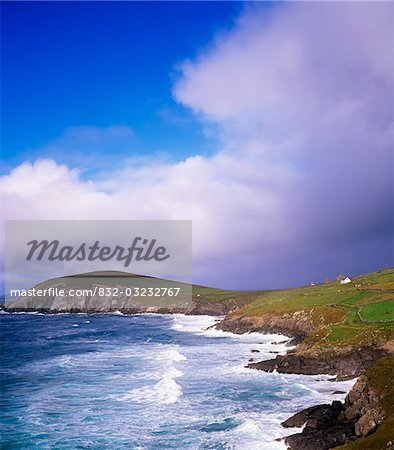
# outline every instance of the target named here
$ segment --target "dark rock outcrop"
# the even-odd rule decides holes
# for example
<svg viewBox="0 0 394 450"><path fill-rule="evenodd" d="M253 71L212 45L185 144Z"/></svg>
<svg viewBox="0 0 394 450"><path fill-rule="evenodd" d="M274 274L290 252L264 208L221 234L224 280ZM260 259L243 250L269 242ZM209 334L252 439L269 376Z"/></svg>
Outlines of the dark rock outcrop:
<svg viewBox="0 0 394 450"><path fill-rule="evenodd" d="M281 425L287 428L290 427L300 427L305 424L312 428L316 428L322 425L334 425L339 415L343 409L343 404L338 401L334 401L332 405L326 404L314 406L306 409L296 414L285 421Z"/></svg>
<svg viewBox="0 0 394 450"><path fill-rule="evenodd" d="M354 426L350 421L343 421L339 419L344 409L344 405L338 401L334 401L331 405L327 404L312 407L298 413L281 424L285 427L298 427L305 426L302 432L292 435L285 439L286 444L293 450L324 450L338 446L355 439Z"/></svg>
<svg viewBox="0 0 394 450"><path fill-rule="evenodd" d="M314 325L309 314L304 311L298 311L291 314L274 314L268 313L260 316L232 315L227 316L223 321L217 324L216 328L225 331L240 334L252 332L256 332L278 334L282 334L292 338L291 344L295 344L299 343L310 333L315 329Z"/></svg>
<svg viewBox="0 0 394 450"><path fill-rule="evenodd" d="M321 374L336 375L338 380L342 380L354 378L360 375L364 370L369 368L379 359L388 354L387 350L379 348L365 347L355 348L332 348L318 351L294 352L289 352L285 355L279 355L274 359L249 364L245 367L271 372L275 370L281 373L315 375Z"/></svg>

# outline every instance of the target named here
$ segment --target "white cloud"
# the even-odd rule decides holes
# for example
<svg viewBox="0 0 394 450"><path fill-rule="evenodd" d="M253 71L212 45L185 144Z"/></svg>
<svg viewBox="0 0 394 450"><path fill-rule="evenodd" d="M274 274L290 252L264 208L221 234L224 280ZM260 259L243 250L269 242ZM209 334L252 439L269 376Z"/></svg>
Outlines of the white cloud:
<svg viewBox="0 0 394 450"><path fill-rule="evenodd" d="M219 154L209 159L197 155L175 165L146 166L138 168L129 167L117 172L110 172L100 179L85 181L80 178L79 173L51 160L38 160L34 164L24 163L2 179L5 194L7 217L15 219L109 219L194 219L194 227L196 260L218 255L227 256L245 245L245 234L256 237L260 234L261 222L265 223L263 239L276 239L281 226L280 192L272 192L272 185L278 182L278 175L283 179L290 176L284 171L257 176L248 163L237 162L226 154ZM250 240L250 247L255 246L255 240ZM255 182L251 182L251 175L255 177Z"/></svg>

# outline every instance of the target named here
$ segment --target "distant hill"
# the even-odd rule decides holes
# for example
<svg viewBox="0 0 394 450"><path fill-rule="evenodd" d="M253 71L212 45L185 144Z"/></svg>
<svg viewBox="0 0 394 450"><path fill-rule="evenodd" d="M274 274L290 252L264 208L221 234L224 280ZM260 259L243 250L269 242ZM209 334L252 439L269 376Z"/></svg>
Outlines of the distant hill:
<svg viewBox="0 0 394 450"><path fill-rule="evenodd" d="M189 308L191 303L192 289L190 284L124 272L114 271L97 271L50 279L38 284L27 290L13 292L18 298L6 302L5 309L12 311L38 311L51 313L60 312L108 312L115 311L126 312L155 311L159 309L174 310Z"/></svg>

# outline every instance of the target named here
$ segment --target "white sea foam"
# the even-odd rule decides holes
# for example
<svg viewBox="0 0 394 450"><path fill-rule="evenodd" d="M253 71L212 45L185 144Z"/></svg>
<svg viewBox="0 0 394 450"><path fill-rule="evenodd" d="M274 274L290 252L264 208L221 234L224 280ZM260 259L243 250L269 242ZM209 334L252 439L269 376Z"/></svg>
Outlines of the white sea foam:
<svg viewBox="0 0 394 450"><path fill-rule="evenodd" d="M175 349L168 349L170 350L165 350L157 354L156 359L158 360L177 361L185 361L187 358L185 356Z"/></svg>
<svg viewBox="0 0 394 450"><path fill-rule="evenodd" d="M170 367L165 373L165 377L174 378L172 379L178 378L183 376L184 374L183 372L174 367Z"/></svg>
<svg viewBox="0 0 394 450"><path fill-rule="evenodd" d="M299 385L302 388L310 391L311 393L320 397L322 401L327 401L325 402L331 403L334 390L335 391L342 391L344 394L335 394L335 400L344 400L347 394L351 389L357 380L356 378L350 380L334 382L329 380L332 380L332 376L318 376L320 377L301 375L301 379Z"/></svg>
<svg viewBox="0 0 394 450"><path fill-rule="evenodd" d="M182 389L172 377L165 377L152 387L137 388L125 394L113 398L118 401L131 401L141 403L148 403L171 404L176 403L182 394Z"/></svg>
<svg viewBox="0 0 394 450"><path fill-rule="evenodd" d="M141 377L143 381L155 379L159 381L155 383L132 389L124 394L112 396L111 398L117 401L123 402L131 401L139 403L155 403L165 405L176 403L183 394L182 388L175 380L181 377L185 374L174 364L187 360L187 358L175 348L166 348L166 346L160 345L147 351L144 357L145 361L153 360L155 371L152 373L147 373Z"/></svg>
<svg viewBox="0 0 394 450"><path fill-rule="evenodd" d="M271 346L273 342L281 342L276 346L285 346L290 339L289 337L279 334L263 334L255 332L240 334L236 334L213 328L214 325L224 318L221 316L193 315L176 314L172 315L173 321L172 328L176 330L198 334L202 334L206 336L220 338L227 337L241 341L250 342L252 343L257 342ZM285 348L289 350L290 346Z"/></svg>
<svg viewBox="0 0 394 450"><path fill-rule="evenodd" d="M247 419L243 421L242 424L237 427L237 432L248 433L252 432L253 433L261 433L261 430L253 419Z"/></svg>
<svg viewBox="0 0 394 450"><path fill-rule="evenodd" d="M203 315L192 315L176 314L171 315L173 322L172 328L176 330L180 330L189 332L200 333L204 332L223 317L218 317Z"/></svg>
<svg viewBox="0 0 394 450"><path fill-rule="evenodd" d="M176 403L183 393L180 385L174 380L184 374L175 368L171 368L163 374L162 379L152 386L145 386L140 388L136 388L122 395L114 396L112 398L117 401L132 401L140 403L148 403L171 404Z"/></svg>
<svg viewBox="0 0 394 450"><path fill-rule="evenodd" d="M284 442L277 441L276 439L282 437L278 433L271 418L268 414L262 421L260 416L257 420L257 416L254 418L249 417L242 420L241 424L234 430L234 436L233 438L236 448L246 448L249 450L284 450L287 448ZM275 420L275 425L277 425L277 420ZM258 419L260 423L256 423Z"/></svg>

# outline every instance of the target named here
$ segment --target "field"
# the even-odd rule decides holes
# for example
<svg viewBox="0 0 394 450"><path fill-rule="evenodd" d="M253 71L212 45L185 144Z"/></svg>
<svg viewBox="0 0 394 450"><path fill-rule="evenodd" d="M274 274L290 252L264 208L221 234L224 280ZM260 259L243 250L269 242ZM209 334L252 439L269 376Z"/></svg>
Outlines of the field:
<svg viewBox="0 0 394 450"><path fill-rule="evenodd" d="M394 300L389 300L377 303L365 305L361 307L358 313L360 318L364 322L381 322L394 321Z"/></svg>

